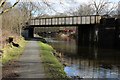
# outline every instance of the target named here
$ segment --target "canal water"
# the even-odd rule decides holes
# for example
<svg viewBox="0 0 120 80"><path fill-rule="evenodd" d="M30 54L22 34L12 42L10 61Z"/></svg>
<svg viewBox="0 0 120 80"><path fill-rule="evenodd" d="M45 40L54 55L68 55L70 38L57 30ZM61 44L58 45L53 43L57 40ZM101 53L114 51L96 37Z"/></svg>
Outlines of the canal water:
<svg viewBox="0 0 120 80"><path fill-rule="evenodd" d="M66 64L67 62L67 66L64 67L64 71L66 72L68 76L72 78L76 77L83 78L107 78L107 80L112 79L116 80L117 79L119 80L120 78L120 51L116 50L108 49L100 49L96 47L98 46L88 47L80 47L78 48L79 45L77 45L76 40L73 39L69 40L60 40L53 38L46 38L47 42L52 45L54 49L58 50L57 51L62 53L63 60L64 60Z"/></svg>

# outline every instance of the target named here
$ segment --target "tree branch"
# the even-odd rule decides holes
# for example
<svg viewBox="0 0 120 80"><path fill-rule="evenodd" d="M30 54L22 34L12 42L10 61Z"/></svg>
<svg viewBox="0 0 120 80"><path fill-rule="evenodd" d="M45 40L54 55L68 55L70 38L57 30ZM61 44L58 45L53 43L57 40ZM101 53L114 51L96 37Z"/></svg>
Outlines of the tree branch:
<svg viewBox="0 0 120 80"><path fill-rule="evenodd" d="M2 14L7 12L13 8L18 4L20 0L16 0L16 2L10 7L5 10L1 11L0 15L2 15ZM4 4L2 2L2 7L6 2L7 1L4 1Z"/></svg>
<svg viewBox="0 0 120 80"><path fill-rule="evenodd" d="M6 0L2 0L0 3L0 8L2 8L6 2Z"/></svg>

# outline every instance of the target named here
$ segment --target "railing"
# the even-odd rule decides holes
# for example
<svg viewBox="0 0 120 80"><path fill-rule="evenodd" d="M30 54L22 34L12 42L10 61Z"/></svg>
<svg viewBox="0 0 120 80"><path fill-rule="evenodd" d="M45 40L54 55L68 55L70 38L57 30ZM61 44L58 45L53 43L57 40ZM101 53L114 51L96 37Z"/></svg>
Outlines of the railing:
<svg viewBox="0 0 120 80"><path fill-rule="evenodd" d="M29 22L29 25L74 25L87 24L93 24L100 23L101 16L93 15L91 16L72 16L60 17L56 17L42 18L31 19Z"/></svg>

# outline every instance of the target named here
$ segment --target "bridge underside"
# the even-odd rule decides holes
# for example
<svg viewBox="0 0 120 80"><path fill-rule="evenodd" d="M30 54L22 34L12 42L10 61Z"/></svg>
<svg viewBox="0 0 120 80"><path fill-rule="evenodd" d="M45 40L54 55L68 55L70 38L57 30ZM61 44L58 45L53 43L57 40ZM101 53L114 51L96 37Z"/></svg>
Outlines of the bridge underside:
<svg viewBox="0 0 120 80"><path fill-rule="evenodd" d="M34 28L39 27L77 27L78 40L78 44L82 46L87 46L91 44L92 43L93 45L94 41L94 37L95 33L94 35L95 31L95 25L97 24L87 24L85 25L57 25L51 26L53 25L47 26L45 25L43 26L38 25L40 26L36 25L38 26L35 25L33 27L33 25L28 27L27 29L28 31L28 36L29 38L33 38L34 36Z"/></svg>
<svg viewBox="0 0 120 80"><path fill-rule="evenodd" d="M28 33L29 37L31 37L32 39L34 32L34 28L41 27L77 27L79 32L79 28L83 28L85 32L85 33L89 32L90 29L91 31L91 28L93 31L93 27L97 24L88 24L84 25L80 24L82 25L48 25L50 26L46 25L31 25L27 28L25 29L28 29ZM88 30L87 32L87 29L89 29L89 30Z"/></svg>

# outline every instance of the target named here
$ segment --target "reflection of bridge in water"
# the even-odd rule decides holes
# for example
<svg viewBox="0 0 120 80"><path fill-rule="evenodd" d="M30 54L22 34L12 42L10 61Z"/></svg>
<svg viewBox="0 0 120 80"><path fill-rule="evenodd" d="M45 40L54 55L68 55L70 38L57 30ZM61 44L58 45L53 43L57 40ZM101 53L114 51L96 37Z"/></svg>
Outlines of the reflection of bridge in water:
<svg viewBox="0 0 120 80"><path fill-rule="evenodd" d="M37 27L59 27L63 26L66 27L75 26L79 29L77 29L78 33L78 45L85 46L91 45L95 43L96 42L98 42L98 45L104 47L108 47L112 48L117 46L120 47L119 44L120 46L120 31L119 24L120 26L119 21L120 21L119 19L111 18L104 18L101 16L96 15L93 15L89 16L73 16L57 17L51 17L37 18L31 19L28 23L27 27L25 29L28 33L27 37L33 37L34 32L34 28Z"/></svg>

